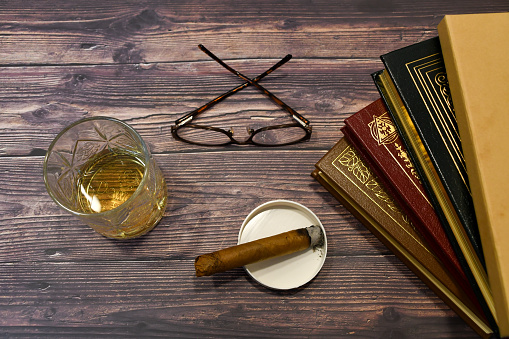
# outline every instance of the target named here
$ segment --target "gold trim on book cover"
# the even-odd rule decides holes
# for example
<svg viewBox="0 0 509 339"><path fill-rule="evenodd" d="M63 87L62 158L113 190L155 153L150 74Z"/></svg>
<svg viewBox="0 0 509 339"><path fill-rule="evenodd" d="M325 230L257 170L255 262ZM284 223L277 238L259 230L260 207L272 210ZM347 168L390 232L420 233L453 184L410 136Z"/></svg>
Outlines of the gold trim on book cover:
<svg viewBox="0 0 509 339"><path fill-rule="evenodd" d="M360 207L358 203L354 200L342 189L334 182L328 178L326 174L319 170L318 171L317 175L343 198L348 204L365 218L367 222L378 231L380 235L394 247L405 258L413 265L413 267L426 277L429 281L433 283L434 287L440 291L449 300L469 319L478 326L480 330L488 335L493 333L492 329L482 320L439 280L422 264L410 253L388 232L374 219ZM429 252L426 247L416 240L423 248ZM355 186L361 190L364 193L357 185ZM350 179L346 174L346 178Z"/></svg>
<svg viewBox="0 0 509 339"><path fill-rule="evenodd" d="M497 319L493 297L486 273L470 242L456 211L452 208L452 204L430 159L428 154L406 109L391 79L386 70L380 73L378 78L381 89L388 98L387 103L395 112L395 118L403 129L406 136L412 147L415 151L416 158L424 172L438 201L461 250L467 262L483 296L487 305L491 312L496 322Z"/></svg>
<svg viewBox="0 0 509 339"><path fill-rule="evenodd" d="M373 115L373 120L368 125L372 136L377 142L378 146L382 146L394 161L404 174L410 181L414 187L429 204L431 204L426 195L422 190L422 186L416 184L415 179L420 183L421 183L420 179L414 166L407 153L402 146L395 142L399 135L395 125L387 112L385 112L379 116ZM395 157L393 152L389 149L388 145L392 145L393 143L397 154L401 161ZM383 135L383 139L379 137ZM400 162L403 161L404 165Z"/></svg>
<svg viewBox="0 0 509 339"><path fill-rule="evenodd" d="M450 157L454 160L454 164L462 179L466 189L470 192L470 188L467 181L466 165L459 141L460 139L459 133L455 119L454 110L451 97L444 65L440 58L438 53L436 53L405 64L406 67L414 83L415 88L417 89L426 108L449 153Z"/></svg>
<svg viewBox="0 0 509 339"><path fill-rule="evenodd" d="M332 161L332 165L353 185L357 188L375 205L384 212L390 218L406 233L411 237L431 254L434 256L434 254L428 251L426 247L403 227L381 204L382 201L390 210L400 215L403 221L407 223L410 227L414 228L408 218L396 204L390 195L386 192L384 187L379 183L378 179L364 163L352 146L348 146ZM367 190L372 191L379 200L375 200L371 195L367 194L365 190L358 185L362 184ZM352 174L356 178L358 182L356 182L351 178ZM345 169L351 173L347 173L343 170Z"/></svg>

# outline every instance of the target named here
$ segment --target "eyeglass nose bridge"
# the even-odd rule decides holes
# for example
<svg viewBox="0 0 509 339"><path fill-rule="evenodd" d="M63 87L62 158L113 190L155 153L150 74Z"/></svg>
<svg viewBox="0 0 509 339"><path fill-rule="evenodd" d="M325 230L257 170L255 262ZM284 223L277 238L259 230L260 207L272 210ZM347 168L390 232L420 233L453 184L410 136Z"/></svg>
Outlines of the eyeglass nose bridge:
<svg viewBox="0 0 509 339"><path fill-rule="evenodd" d="M232 144L241 145L245 145L252 144L252 138L255 131L253 128L245 126L247 127L245 127L248 134L247 138L244 140L237 140L234 135L234 130L232 126L228 131L226 131L230 139Z"/></svg>

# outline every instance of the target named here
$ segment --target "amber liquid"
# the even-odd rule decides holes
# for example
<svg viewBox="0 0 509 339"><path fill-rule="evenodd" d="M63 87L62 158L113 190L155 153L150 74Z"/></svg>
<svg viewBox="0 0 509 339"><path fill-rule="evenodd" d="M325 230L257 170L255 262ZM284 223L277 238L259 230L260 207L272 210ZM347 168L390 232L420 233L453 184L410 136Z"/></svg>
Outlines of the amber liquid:
<svg viewBox="0 0 509 339"><path fill-rule="evenodd" d="M77 183L79 196L78 200L80 207L84 213L93 213L104 212L115 208L119 206L129 199L136 190L143 179L145 165L141 159L130 153L124 152L107 152L107 153L99 155L84 165L81 169L81 175L78 179Z"/></svg>
<svg viewBox="0 0 509 339"><path fill-rule="evenodd" d="M143 180L146 166L142 159L135 154L123 150L105 151L95 157L82 166L80 170L81 174L76 183L78 195L78 204L83 213L91 215L112 210L106 217L107 223L96 222L94 227L91 220L86 222L103 235L112 238L125 239L139 236L151 230L163 216L167 201L167 190L165 181L160 170L155 163L151 165L144 183L140 186Z"/></svg>

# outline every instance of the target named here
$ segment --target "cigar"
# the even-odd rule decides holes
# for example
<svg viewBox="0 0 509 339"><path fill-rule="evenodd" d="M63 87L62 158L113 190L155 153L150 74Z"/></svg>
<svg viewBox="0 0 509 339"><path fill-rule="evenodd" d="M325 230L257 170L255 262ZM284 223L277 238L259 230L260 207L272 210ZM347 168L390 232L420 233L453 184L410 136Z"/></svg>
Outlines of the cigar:
<svg viewBox="0 0 509 339"><path fill-rule="evenodd" d="M213 275L213 274L227 271L234 268L243 266L276 257L286 255L311 248L323 247L324 241L324 236L321 228L315 225L290 231L238 245L199 256L195 260L196 277Z"/></svg>

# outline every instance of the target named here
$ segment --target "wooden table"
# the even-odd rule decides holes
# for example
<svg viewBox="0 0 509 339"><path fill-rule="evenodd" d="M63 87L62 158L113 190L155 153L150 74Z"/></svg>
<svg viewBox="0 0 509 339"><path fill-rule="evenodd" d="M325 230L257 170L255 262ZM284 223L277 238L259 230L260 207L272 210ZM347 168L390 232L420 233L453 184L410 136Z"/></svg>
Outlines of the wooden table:
<svg viewBox="0 0 509 339"><path fill-rule="evenodd" d="M477 337L473 331L310 176L315 164L340 138L344 119L379 97L369 74L383 68L379 55L438 35L435 27L445 14L508 11L507 0L479 1L300 1L282 2L261 0L233 1L147 0L125 1L26 1L0 2L0 337L259 337L460 338ZM167 180L169 205L160 224L147 235L133 241L117 241L104 238L56 206L46 192L42 176L43 159L50 142L62 128L81 117L112 116L133 125L149 145ZM235 244L242 221L258 204L277 199L288 199L305 205L320 218L328 233L328 257L316 279L296 290L274 292L256 283L241 268L210 277L194 277L194 256ZM278 148L248 146L200 147L173 140L169 127L179 117L242 82L196 48L201 43L244 74L255 77L290 52L294 59L263 80L263 85L312 122L313 134L309 142ZM244 126L286 114L251 86L210 110L224 127L233 126L241 139Z"/></svg>

